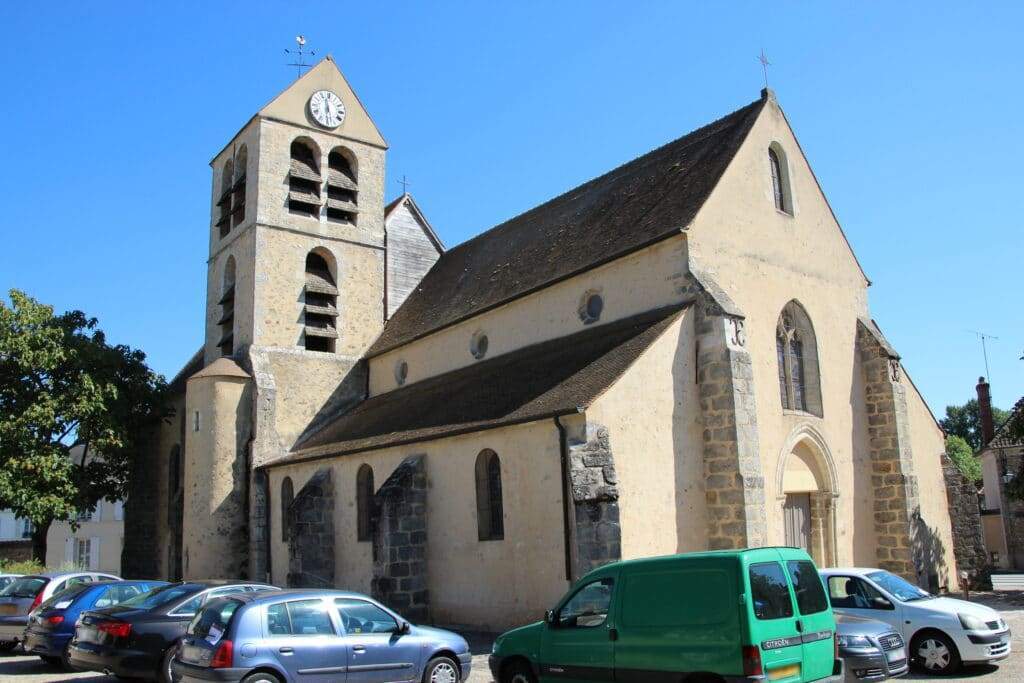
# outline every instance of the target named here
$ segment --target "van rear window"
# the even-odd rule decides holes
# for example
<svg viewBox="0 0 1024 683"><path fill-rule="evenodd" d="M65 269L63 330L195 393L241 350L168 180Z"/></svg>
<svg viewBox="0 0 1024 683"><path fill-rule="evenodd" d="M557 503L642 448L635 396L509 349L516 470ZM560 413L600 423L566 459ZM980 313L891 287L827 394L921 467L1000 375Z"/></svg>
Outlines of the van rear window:
<svg viewBox="0 0 1024 683"><path fill-rule="evenodd" d="M755 616L762 620L769 620L793 616L793 607L788 588L787 582L781 565L775 562L752 564L749 570L750 583Z"/></svg>
<svg viewBox="0 0 1024 683"><path fill-rule="evenodd" d="M822 581L813 563L805 560L799 561L787 561L787 568L791 578L796 596L798 609L803 616L824 611L828 605Z"/></svg>
<svg viewBox="0 0 1024 683"><path fill-rule="evenodd" d="M632 627L702 627L714 625L730 626L739 622L734 574L718 568L692 568L688 569L631 574L625 580L622 614L622 625Z"/></svg>

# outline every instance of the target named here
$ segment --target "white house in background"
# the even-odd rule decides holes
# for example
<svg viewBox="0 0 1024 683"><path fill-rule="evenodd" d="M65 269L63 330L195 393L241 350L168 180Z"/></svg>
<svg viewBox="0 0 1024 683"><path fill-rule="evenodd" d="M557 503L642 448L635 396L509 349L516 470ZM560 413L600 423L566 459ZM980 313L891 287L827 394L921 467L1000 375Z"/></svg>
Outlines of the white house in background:
<svg viewBox="0 0 1024 683"><path fill-rule="evenodd" d="M121 570L121 556L124 530L124 501L110 502L103 499L93 511L78 516L78 530L73 530L69 522L53 522L47 534L47 567L51 569L72 563L83 568L119 574Z"/></svg>
<svg viewBox="0 0 1024 683"><path fill-rule="evenodd" d="M0 510L0 542L7 541L17 541L30 540L32 527L29 520L16 517L14 513L9 509Z"/></svg>

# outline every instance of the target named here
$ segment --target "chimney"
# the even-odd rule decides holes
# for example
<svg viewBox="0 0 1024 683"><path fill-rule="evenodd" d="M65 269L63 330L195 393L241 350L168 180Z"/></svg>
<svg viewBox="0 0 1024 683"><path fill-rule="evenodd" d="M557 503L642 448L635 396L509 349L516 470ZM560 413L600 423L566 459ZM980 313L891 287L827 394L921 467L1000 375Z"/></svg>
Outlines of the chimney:
<svg viewBox="0 0 1024 683"><path fill-rule="evenodd" d="M993 419L989 384L984 377L979 377L978 383L976 387L979 412L982 434L982 449L994 438L994 423Z"/></svg>

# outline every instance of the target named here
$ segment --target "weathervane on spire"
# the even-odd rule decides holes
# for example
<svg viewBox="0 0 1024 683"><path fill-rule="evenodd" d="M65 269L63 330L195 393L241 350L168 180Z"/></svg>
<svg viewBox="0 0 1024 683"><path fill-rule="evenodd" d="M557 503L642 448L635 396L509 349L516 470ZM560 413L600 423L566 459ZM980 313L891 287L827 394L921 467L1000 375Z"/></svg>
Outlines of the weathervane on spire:
<svg viewBox="0 0 1024 683"><path fill-rule="evenodd" d="M295 55L295 62L289 64L286 66L293 66L297 67L300 78L302 74L302 68L312 66L304 62L305 55L315 56L315 51L311 50L307 52L303 50L306 43L306 38L302 35L298 35L295 39L298 46L296 50L285 49L286 54Z"/></svg>
<svg viewBox="0 0 1024 683"><path fill-rule="evenodd" d="M765 88L768 88L768 83L767 68L771 65L765 52L763 48L762 48L761 52L757 58L762 66L764 78Z"/></svg>

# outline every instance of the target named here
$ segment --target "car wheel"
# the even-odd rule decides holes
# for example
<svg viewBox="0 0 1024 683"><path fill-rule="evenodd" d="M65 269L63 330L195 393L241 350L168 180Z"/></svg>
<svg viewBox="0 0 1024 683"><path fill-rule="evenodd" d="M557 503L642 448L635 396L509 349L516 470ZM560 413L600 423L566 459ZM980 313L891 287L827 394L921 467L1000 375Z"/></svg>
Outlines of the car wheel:
<svg viewBox="0 0 1024 683"><path fill-rule="evenodd" d="M178 649L177 644L168 649L163 656L160 669L157 676L158 683L174 683L174 679L171 666L173 658Z"/></svg>
<svg viewBox="0 0 1024 683"><path fill-rule="evenodd" d="M58 657L48 656L44 656L40 655L40 659L47 664L51 666L60 666L62 660Z"/></svg>
<svg viewBox="0 0 1024 683"><path fill-rule="evenodd" d="M63 651L61 656L59 660L60 665L64 671L73 671L70 661L70 642Z"/></svg>
<svg viewBox="0 0 1024 683"><path fill-rule="evenodd" d="M956 646L946 635L939 632L928 632L914 638L911 649L913 660L929 674L944 675L956 671L961 665L960 657Z"/></svg>
<svg viewBox="0 0 1024 683"><path fill-rule="evenodd" d="M506 667L502 674L501 683L536 683L536 679L529 665L523 662L514 662Z"/></svg>
<svg viewBox="0 0 1024 683"><path fill-rule="evenodd" d="M258 672L245 677L242 681L242 683L281 683L277 676L264 672Z"/></svg>
<svg viewBox="0 0 1024 683"><path fill-rule="evenodd" d="M460 674L458 666L455 661L448 657L441 656L431 659L426 665L423 676L423 683L459 683L460 679Z"/></svg>
<svg viewBox="0 0 1024 683"><path fill-rule="evenodd" d="M10 652L14 650L18 645L18 641L5 641L0 643L0 652Z"/></svg>

